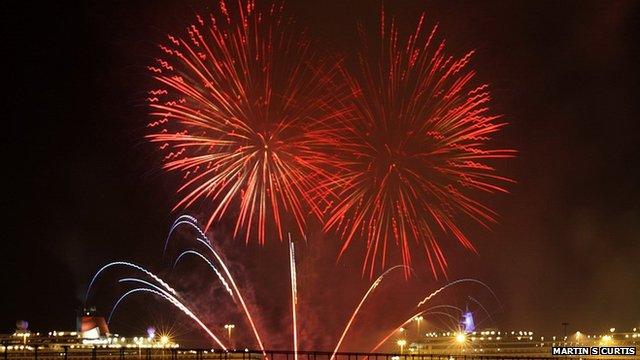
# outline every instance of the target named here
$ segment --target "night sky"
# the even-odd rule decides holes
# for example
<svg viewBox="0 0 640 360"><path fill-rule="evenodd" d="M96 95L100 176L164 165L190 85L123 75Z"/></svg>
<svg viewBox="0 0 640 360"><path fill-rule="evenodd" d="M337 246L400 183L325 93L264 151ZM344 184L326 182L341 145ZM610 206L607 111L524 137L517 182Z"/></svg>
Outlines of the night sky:
<svg viewBox="0 0 640 360"><path fill-rule="evenodd" d="M478 257L450 246L450 279L473 277L490 284L502 302L502 308L493 305L493 326L505 329L524 329L560 335L562 322L570 322L570 330L629 329L640 324L640 101L640 3L631 1L489 1L397 1L387 8L411 29L419 13L426 10L430 25L438 21L450 52L459 55L476 48L472 64L481 80L492 83L494 112L504 114L510 125L497 135L497 144L518 150L518 157L499 164L501 173L517 180L508 194L489 197L487 203L502 215L491 231L471 228L470 233L479 250ZM158 53L155 46L168 31L178 33L192 22L194 12L209 8L205 3L154 1L98 1L76 6L69 4L25 5L2 13L4 138L3 142L4 216L0 255L0 332L11 332L17 319L27 319L34 330L71 329L89 278L107 260L128 259L160 270L163 239L173 218L175 178L160 173L158 154L143 138L148 117L144 99L152 80L145 68ZM375 27L380 5L379 1L289 1L285 7L318 41L337 51L348 52L354 46L357 22ZM238 262L247 256L247 273L264 266L274 254L286 254L286 244L271 243L265 249L226 240L225 246ZM345 285L341 301L352 307L370 280L359 277L360 254L353 254L353 261L320 261L323 273L344 270L354 273L352 285ZM144 304L133 302L122 310L121 331L141 331L151 319L135 319ZM282 310L270 300L262 304L265 323ZM422 272L421 293L440 285ZM160 321L179 322L179 316L165 315ZM98 304L110 307L113 296ZM285 281L282 299L287 300ZM185 333L194 330L183 324Z"/></svg>

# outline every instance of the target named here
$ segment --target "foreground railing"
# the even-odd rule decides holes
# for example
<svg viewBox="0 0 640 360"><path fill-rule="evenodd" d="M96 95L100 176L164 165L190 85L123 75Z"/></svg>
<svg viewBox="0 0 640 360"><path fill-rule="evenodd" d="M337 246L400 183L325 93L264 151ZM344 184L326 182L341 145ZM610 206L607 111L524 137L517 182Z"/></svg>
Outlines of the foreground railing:
<svg viewBox="0 0 640 360"><path fill-rule="evenodd" d="M173 360L294 360L296 356L293 351L276 351L268 350L264 352L257 350L237 350L227 351L215 349L153 348L122 347L118 348L74 348L65 346L58 349L34 347L30 349L18 350L5 350L0 359L9 360L29 359L36 360ZM332 357L332 352L313 351L298 351L297 360L493 360L539 360L577 358L577 357L554 356L500 355L442 354L403 354L379 353L338 352ZM607 358L591 356L581 358L603 360ZM615 357L616 360L626 359L628 357Z"/></svg>

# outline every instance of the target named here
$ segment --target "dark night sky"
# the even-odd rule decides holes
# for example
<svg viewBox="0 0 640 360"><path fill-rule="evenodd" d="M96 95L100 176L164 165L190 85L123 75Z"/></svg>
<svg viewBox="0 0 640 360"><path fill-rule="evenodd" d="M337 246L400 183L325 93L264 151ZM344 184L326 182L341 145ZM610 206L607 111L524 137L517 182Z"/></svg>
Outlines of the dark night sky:
<svg viewBox="0 0 640 360"><path fill-rule="evenodd" d="M468 49L478 50L473 64L482 80L492 83L495 112L505 114L510 124L498 137L498 142L519 151L518 157L501 165L502 172L518 180L508 195L490 198L489 203L503 216L492 231L471 231L481 253L477 256L454 251L450 279L471 276L491 284L505 306L494 324L502 328L528 328L546 333L560 333L560 322L569 321L573 329L631 328L640 324L640 188L639 132L640 102L640 3L631 1L490 1L395 1L388 9L409 25L426 9L430 22L439 21L450 51L459 54ZM202 3L141 1L103 1L74 6L53 1L43 7L33 4L3 12L3 99L5 134L3 142L5 191L2 202L4 222L0 252L0 332L9 332L17 319L28 319L35 330L74 327L74 314L91 273L108 260L124 258L159 268L160 246L172 217L173 182L158 172L157 154L142 139L147 118L144 97L150 81L145 67L157 53L154 47L166 31L178 32L192 21L192 12L206 8ZM374 25L379 9L379 1L286 1L289 12L307 26L311 35L339 50L352 48L357 21ZM369 280L356 278L358 291ZM132 329L142 329L144 324L133 324ZM427 289L437 286L429 279ZM240 240L235 247L246 247Z"/></svg>

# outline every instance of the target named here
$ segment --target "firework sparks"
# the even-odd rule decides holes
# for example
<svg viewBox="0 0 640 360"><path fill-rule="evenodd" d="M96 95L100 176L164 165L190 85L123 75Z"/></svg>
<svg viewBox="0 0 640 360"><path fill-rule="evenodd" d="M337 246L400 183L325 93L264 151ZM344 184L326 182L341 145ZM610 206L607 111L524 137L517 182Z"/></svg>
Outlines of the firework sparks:
<svg viewBox="0 0 640 360"><path fill-rule="evenodd" d="M88 298L96 281L103 272L116 267L124 267L145 275L146 280L136 277L127 277L117 280L122 284L136 284L134 288L128 290L117 299L109 314L109 323L123 301L132 295L141 293L152 294L166 300L191 319L210 336L213 341L225 351L226 347L214 333L188 306L178 293L164 280L145 268L133 263L121 261L116 261L101 267L92 278L85 294ZM196 230L195 245L206 247L210 252L210 256L195 250L185 250L178 252L176 259L170 263L174 266L186 255L193 255L207 263L225 288L231 299L239 301L252 331L265 358L267 354L248 307L228 267L218 252L214 248L194 218L187 216L181 216L172 224L164 248L167 249L171 234L180 226L188 226ZM298 323L299 315L297 311L298 294L295 247L293 242L289 236L289 249L288 258L291 292L292 331L294 359L298 357ZM382 282L391 272L406 267L403 265L397 265L388 269L372 282L347 321L330 358L335 358L353 324L355 319L361 311L364 303L369 299ZM445 316L456 322L458 318L446 312L435 310L454 310L461 314L462 310L457 307L449 305L438 305L421 310L394 329L379 342L371 352L375 351L381 346L400 328L421 315L430 315ZM478 280L469 278L456 280L444 285L428 294L416 307L421 307L448 288L465 283L473 283L483 286L495 299L495 295L490 287ZM488 313L482 304L473 299L484 311Z"/></svg>
<svg viewBox="0 0 640 360"><path fill-rule="evenodd" d="M119 281L120 282L124 282L128 281L141 283L148 286L152 287L152 289L146 288L136 288L129 291L122 295L115 303L109 315L109 323L113 315L119 304L127 297L132 294L140 292L145 292L155 294L168 301L198 324L220 347L226 351L227 349L216 335L186 306L183 303L163 289L143 280L132 278L126 278Z"/></svg>
<svg viewBox="0 0 640 360"><path fill-rule="evenodd" d="M158 283L160 286L155 285L147 281L135 278L127 278L119 280L119 282L131 282L140 283L152 288L137 288L129 291L120 297L114 305L108 319L110 321L119 304L128 296L132 294L141 292L152 293L161 297L168 301L197 323L214 341L226 351L226 347L209 329L181 300L177 293L169 284L159 277L143 267L132 263L120 261L116 261L108 264L100 268L93 277L88 286L85 296L85 305L93 286L99 275L108 269L117 266L122 266L131 268L142 272Z"/></svg>
<svg viewBox="0 0 640 360"><path fill-rule="evenodd" d="M205 230L231 210L236 214L234 236L243 230L246 242L254 235L264 244L268 227L274 226L278 239L283 240L283 224L285 213L303 234L310 213L319 219L322 215L319 183L331 175L327 171L332 160L325 148L334 131L332 119L341 115L334 105L340 102L339 84L334 84L335 69L340 66L339 62L322 60L301 33L288 28L291 21L283 16L281 7L273 5L265 11L259 10L252 0L239 0L236 7L221 1L218 13L207 19L198 16L196 24L189 27L185 37L169 36L168 44L160 46L164 56L149 68L161 87L149 91L152 120L149 124L150 134L146 137L166 153L164 169L183 174L179 191L181 197L174 209L189 207L197 203L212 205Z"/></svg>
<svg viewBox="0 0 640 360"><path fill-rule="evenodd" d="M418 316L427 315L437 315L446 316L450 318L455 322L457 318L446 312L440 311L432 311L434 310L444 308L446 309L449 308L455 309L462 313L461 309L454 306L446 305L439 305L424 310L417 313L413 315L406 320L390 332L368 352L373 353L376 351L384 344L395 334L401 329L412 321ZM366 360L369 358L368 356L363 359Z"/></svg>
<svg viewBox="0 0 640 360"><path fill-rule="evenodd" d="M435 296L446 289L461 283L475 283L480 285L487 289L488 291L499 304L500 302L498 298L492 289L488 285L483 282L476 279L468 278L463 279L459 279L448 283L439 288L427 295L424 299L419 302L416 307L419 307L425 304Z"/></svg>
<svg viewBox="0 0 640 360"><path fill-rule="evenodd" d="M297 279L296 270L295 251L294 244L289 233L289 252L290 274L291 282L292 316L293 342L294 360L298 360L298 345L297 322Z"/></svg>
<svg viewBox="0 0 640 360"><path fill-rule="evenodd" d="M206 263L209 267L214 272L225 288L228 294L235 300L233 292L228 283L222 275L209 259L197 251L191 250L186 250L179 255L174 262L173 266L174 270L180 260L185 256L190 254L196 256Z"/></svg>
<svg viewBox="0 0 640 360"><path fill-rule="evenodd" d="M405 267L401 265L396 266L392 267L379 276L371 285L362 298L354 310L343 331L329 360L333 360L341 345L344 339L360 309L366 300L369 296L378 286L382 281L387 274L394 270Z"/></svg>
<svg viewBox="0 0 640 360"><path fill-rule="evenodd" d="M475 252L475 248L456 221L457 216L466 215L486 227L495 220L497 214L474 198L474 192L507 192L502 184L512 181L495 174L491 161L514 156L514 151L489 148L491 137L504 125L489 110L490 95L487 85L472 86L475 72L467 68L473 51L457 59L445 53L444 40L437 42L436 27L426 32L423 14L415 30L406 40L400 35L396 21L387 21L383 10L381 14L380 41L378 46L365 45L359 56L359 69L346 75L356 108L349 130L338 138L342 169L338 178L332 179L338 199L330 207L324 229L338 231L344 239L341 256L356 238L365 238L366 250L362 271L372 277L376 266L383 270L392 244L397 244L404 264L410 267L414 248L425 252L432 274L437 278L439 273L446 274L447 262L437 232L451 236L466 248Z"/></svg>
<svg viewBox="0 0 640 360"><path fill-rule="evenodd" d="M86 305L86 303L93 286L95 282L101 273L108 269L112 267L119 266L129 267L142 272L157 282L162 285L162 287L172 294L177 296L177 292L168 284L156 275L144 268L138 265L129 262L119 261L115 261L110 263L109 263L100 268L92 278L89 284L85 293L84 301Z"/></svg>
<svg viewBox="0 0 640 360"><path fill-rule="evenodd" d="M224 275L220 274L209 260L203 257L212 268L224 286L226 287L230 284L234 291L234 292L229 293L232 299L236 299L233 294L235 292L238 300L249 323L260 349L266 357L265 347L264 346L252 316L238 287L228 267L222 258L213 247L209 239L201 228L200 228L196 219L190 216L182 215L172 225L165 243L164 250L166 251L171 235L176 228L181 225L189 226L195 229L201 237L196 237L195 239L196 243L203 245L209 250L223 271ZM175 260L174 264L177 263L181 255ZM197 253L201 256L203 254Z"/></svg>

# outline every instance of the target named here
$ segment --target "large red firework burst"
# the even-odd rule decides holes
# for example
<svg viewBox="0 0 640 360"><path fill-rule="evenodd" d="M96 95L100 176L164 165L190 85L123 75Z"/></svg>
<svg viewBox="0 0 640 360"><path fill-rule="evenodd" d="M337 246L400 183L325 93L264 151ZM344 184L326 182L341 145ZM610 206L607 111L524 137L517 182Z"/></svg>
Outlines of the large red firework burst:
<svg viewBox="0 0 640 360"><path fill-rule="evenodd" d="M338 197L331 207L324 229L337 229L344 238L341 255L356 238L365 238L366 252L362 271L369 269L371 277L377 265L383 268L391 246L398 246L405 266L411 264L413 248L424 251L433 274L446 273L447 261L439 241L440 234L451 236L466 248L475 251L473 245L456 221L456 215L463 214L484 225L495 221L495 213L473 197L476 192L506 192L501 184L511 180L495 174L490 163L494 160L513 156L513 151L491 149L489 143L491 136L503 126L489 110L490 96L487 85L472 85L475 73L467 67L473 51L459 58L447 55L443 41L436 40L436 25L431 31L425 30L423 13L415 30L406 39L401 36L394 20L386 21L382 10L379 43L367 44L366 35L361 29L363 50L358 53L359 68L347 75L355 103L356 114L348 132L340 137L342 172L334 183Z"/></svg>
<svg viewBox="0 0 640 360"><path fill-rule="evenodd" d="M289 214L301 232L305 229L308 213L321 217L320 205L316 203L319 183L329 176L327 172L331 158L325 148L332 132L336 131L332 119L340 114L334 106L342 100L332 77L339 62L322 60L315 52L302 33L291 29L291 21L282 15L282 6L272 6L264 10L257 9L253 1L240 0L235 5L220 1L218 14L197 18L197 23L188 28L185 36L169 36L166 44L160 46L163 54L150 69L161 86L150 91L149 101L152 108L149 139L166 152L164 169L182 173L182 183L178 192L181 196L175 208L188 207L196 203L206 204L211 211L206 228L226 214L235 214L235 235L244 230L246 242L254 234L263 244L269 226L275 226L279 240L283 238L283 215Z"/></svg>

